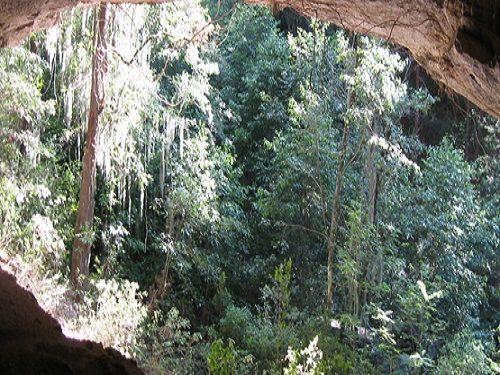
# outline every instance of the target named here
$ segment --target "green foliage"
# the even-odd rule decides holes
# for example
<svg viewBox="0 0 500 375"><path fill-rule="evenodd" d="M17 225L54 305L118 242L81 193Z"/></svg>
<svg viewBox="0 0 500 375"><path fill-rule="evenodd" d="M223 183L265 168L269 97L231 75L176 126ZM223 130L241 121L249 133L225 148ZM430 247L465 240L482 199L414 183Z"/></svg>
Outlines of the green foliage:
<svg viewBox="0 0 500 375"><path fill-rule="evenodd" d="M438 339L442 335L444 327L444 323L438 316L436 306L442 296L442 291L438 290L430 295L427 294L427 289L424 283L419 279L414 287L409 287L404 295L399 296L400 299L401 311L398 317L411 328L401 333L401 338L416 341L416 352L425 352L428 345Z"/></svg>
<svg viewBox="0 0 500 375"><path fill-rule="evenodd" d="M74 324L81 327L80 332L85 337L101 342L107 346L112 346L128 355L134 355L140 333L139 328L146 316L146 308L142 302L143 294L139 292L137 284L126 281L100 279L91 283L89 292L84 297L84 303L81 307L82 311Z"/></svg>
<svg viewBox="0 0 500 375"><path fill-rule="evenodd" d="M234 345L231 339L226 347L223 342L220 338L212 343L210 349L210 353L207 359L210 374L217 375L230 375L236 373L236 359L234 351Z"/></svg>
<svg viewBox="0 0 500 375"><path fill-rule="evenodd" d="M302 346L307 346L317 334L318 338L317 346L322 353L322 358L317 370L325 374L380 374L381 370L374 365L371 361L373 357L370 356L373 352L368 349L359 347L353 350L353 342L355 346L355 341L346 340L346 338L339 335L339 331L332 331L333 324L331 320L316 316L310 316L297 328L302 342ZM350 334L346 330L345 334Z"/></svg>
<svg viewBox="0 0 500 375"><path fill-rule="evenodd" d="M474 246L471 240L475 231L482 227L483 221L471 181L471 169L458 151L454 150L449 142L445 141L442 145L429 149L429 156L424 162L421 172L416 175L412 184L407 173L399 186L390 188L386 202L391 223L401 234L404 239L400 246L405 250L409 274L422 279L427 285L426 280L443 286L443 297L440 301L439 311L453 329L472 324L480 304L484 280L470 269Z"/></svg>
<svg viewBox="0 0 500 375"><path fill-rule="evenodd" d="M271 286L265 285L262 291L262 298L265 304L264 307L265 314L270 317L275 319L277 323L280 327L286 327L285 319L289 312L291 293L292 262L290 258L275 268L274 274Z"/></svg>
<svg viewBox="0 0 500 375"><path fill-rule="evenodd" d="M266 181L265 166L269 157L269 151L262 147L263 142L272 139L278 130L284 128L288 122L287 111L288 98L293 94L293 77L290 73L289 64L289 50L287 42L279 33L276 21L267 9L260 7L237 6L228 28L226 35L222 36L222 44L218 53L218 59L220 74L214 80L222 106L219 118L221 131L230 139L236 152L238 165L243 167L243 181L249 185Z"/></svg>
<svg viewBox="0 0 500 375"><path fill-rule="evenodd" d="M492 374L496 373L488 363L487 350L481 341L473 337L473 333L466 331L462 331L457 334L443 347L440 358L437 365L433 371L433 374L454 374L458 375L487 374Z"/></svg>
<svg viewBox="0 0 500 375"><path fill-rule="evenodd" d="M275 366L281 366L280 362L282 358L281 354L284 353L287 347L296 343L296 333L292 326L280 326L265 316L260 314L253 314L248 308L242 308L231 305L226 310L226 312L220 321L218 330L222 336L234 340L236 346L244 352L249 354L254 358L254 362L258 369L262 371L267 368L275 368Z"/></svg>
<svg viewBox="0 0 500 375"><path fill-rule="evenodd" d="M371 234L368 226L364 226L362 220L362 215L360 207L355 207L348 210L347 227L348 238L344 248L339 250L339 263L340 282L343 287L347 289L346 296L346 309L356 319L359 313L360 307L360 297L362 292L369 287L368 282L364 280L363 274L368 268L370 264L376 262L375 257L368 252Z"/></svg>
<svg viewBox="0 0 500 375"><path fill-rule="evenodd" d="M289 348L286 358L288 362L288 366L283 370L285 375L319 375L324 373L320 371L323 354L317 347L318 339L317 335L309 344L309 346L300 351Z"/></svg>
<svg viewBox="0 0 500 375"><path fill-rule="evenodd" d="M0 56L0 62L2 69L0 76L0 88L2 93L0 99L0 122L4 131L8 129L15 132L20 132L19 136L24 135L20 140L25 146L29 152L36 153L38 150L36 137L39 136L44 124L54 109L54 102L42 100L43 78L44 70L48 68L46 63L38 56L23 48L19 47L11 49L2 49ZM34 153L31 158L37 157Z"/></svg>
<svg viewBox="0 0 500 375"><path fill-rule="evenodd" d="M54 113L55 101L43 98L44 76L48 69L47 61L19 46L18 48L0 50L0 84L2 95L0 107L0 143L2 151L0 158L0 194L2 198L0 205L0 218L1 222L0 241L12 253L20 253L40 270L57 271L65 268L66 258L64 243L71 237L72 229L70 208L74 201L71 195L76 184L68 179L71 174L70 169L57 165L58 150L46 136L52 124L50 120Z"/></svg>
<svg viewBox="0 0 500 375"><path fill-rule="evenodd" d="M424 88L411 89L412 65L384 41L346 34L314 19L306 29L283 35L280 22L265 7L180 1L151 7L126 6L114 9L110 25L106 106L100 118L95 225L83 234L92 245L92 281L81 305L74 304L67 327L135 356L147 373L278 374L362 374L493 373L498 355L486 342L498 324L499 217L498 212L498 122L474 111L457 124L447 123L433 105L435 101ZM0 250L20 255L55 287L46 299L64 298L79 187L78 178L84 147L92 52L93 10L85 8L63 18L58 27L31 37L25 46L0 52ZM347 125L348 133L334 263L334 310L324 312L327 246L342 146L342 134ZM429 122L442 126L431 130ZM443 140L432 133L447 134Z"/></svg>
<svg viewBox="0 0 500 375"><path fill-rule="evenodd" d="M176 308L172 308L166 313L162 313L157 311L145 321L142 327L143 329L139 338L137 347L138 359L142 367L152 374L162 374L169 372L180 374L190 374L202 371L206 365L204 359L205 349L201 342L202 337L200 333L192 333L190 321L180 316L179 312Z"/></svg>

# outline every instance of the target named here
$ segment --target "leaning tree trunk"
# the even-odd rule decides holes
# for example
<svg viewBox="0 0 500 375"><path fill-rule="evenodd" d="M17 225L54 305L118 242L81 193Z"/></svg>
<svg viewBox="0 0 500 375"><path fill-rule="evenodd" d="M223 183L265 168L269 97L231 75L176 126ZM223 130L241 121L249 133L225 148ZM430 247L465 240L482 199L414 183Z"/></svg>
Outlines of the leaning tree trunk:
<svg viewBox="0 0 500 375"><path fill-rule="evenodd" d="M89 235L92 229L94 218L95 195L96 185L96 153L99 124L99 116L104 107L104 80L107 69L106 44L107 4L103 3L99 8L97 26L94 31L94 44L95 50L93 58L91 92L85 150L83 160L78 210L75 228L75 236L73 247L71 270L71 279L75 286L80 286L80 276L88 276L92 241Z"/></svg>

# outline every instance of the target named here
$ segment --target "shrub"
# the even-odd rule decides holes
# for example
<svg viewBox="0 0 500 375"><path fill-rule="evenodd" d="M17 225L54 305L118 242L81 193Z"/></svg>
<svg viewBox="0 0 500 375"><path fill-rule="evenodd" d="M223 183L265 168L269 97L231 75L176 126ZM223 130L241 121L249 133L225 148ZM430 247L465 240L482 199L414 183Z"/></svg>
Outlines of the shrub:
<svg viewBox="0 0 500 375"><path fill-rule="evenodd" d="M288 367L283 370L285 375L319 375L324 373L320 371L320 364L323 357L323 353L318 347L318 336L316 336L304 350L295 350L289 347L286 359L288 362Z"/></svg>
<svg viewBox="0 0 500 375"><path fill-rule="evenodd" d="M137 347L138 356L137 358L142 368L149 374L167 374L165 373L181 374L206 373L206 346L201 342L201 334L191 332L191 324L188 320L180 316L179 312L176 308L172 308L165 314L156 311L151 318L144 324L144 328Z"/></svg>
<svg viewBox="0 0 500 375"><path fill-rule="evenodd" d="M256 366L260 369L267 369L278 366L277 368L281 369L281 360L285 354L287 347L297 343L294 328L290 326L282 326L275 324L269 319L259 315L255 315L247 308L242 308L231 305L227 308L225 316L221 319L219 332L225 337L233 340L242 353L248 353L254 357Z"/></svg>
<svg viewBox="0 0 500 375"><path fill-rule="evenodd" d="M142 296L136 283L125 280L121 281L101 279L97 281L90 281L90 290L84 298L84 303L81 307L80 317L73 322L75 330L88 339L100 342L105 346L111 346L128 356L135 355L135 349L137 345L137 340L141 332L141 324L146 316L147 310L141 300Z"/></svg>
<svg viewBox="0 0 500 375"><path fill-rule="evenodd" d="M226 347L223 342L220 338L212 343L209 355L207 359L208 365L209 370L211 375L230 375L236 373L236 356L234 347L234 343L231 339Z"/></svg>
<svg viewBox="0 0 500 375"><path fill-rule="evenodd" d="M486 349L481 341L473 337L472 333L466 331L462 331L454 336L454 338L447 344L443 348L436 367L433 373L437 375L470 375L483 374L481 375L493 374L494 372L488 364L489 359L486 353Z"/></svg>

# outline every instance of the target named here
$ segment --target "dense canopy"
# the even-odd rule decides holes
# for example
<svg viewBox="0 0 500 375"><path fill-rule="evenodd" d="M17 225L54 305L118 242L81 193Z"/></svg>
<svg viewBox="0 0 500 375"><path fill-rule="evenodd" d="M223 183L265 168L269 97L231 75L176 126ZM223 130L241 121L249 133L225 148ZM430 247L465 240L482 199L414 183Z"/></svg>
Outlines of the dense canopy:
<svg viewBox="0 0 500 375"><path fill-rule="evenodd" d="M0 310L10 312L1 326L2 346L0 370L82 373L79 353L87 347L98 368L130 366L116 351L134 359L146 374L499 374L500 284L499 120L444 87L434 79L469 80L469 71L439 69L440 64L455 64L453 69L489 67L485 74L497 74L489 53L466 45L471 37L459 30L468 13L454 14L453 1L431 3L423 20L402 1L365 2L365 14L355 12L358 1L315 4L318 13L291 2L301 13L280 4L268 7L229 2L186 0L154 5L100 5L74 8L77 2L47 0L30 23L12 26L39 3L31 0L9 23L0 21L3 44L19 43L17 47L0 49L0 268L17 276L18 283L32 291L41 306L57 319L65 336L99 342L115 350L103 350L98 344L73 342L63 337L47 314L28 314L32 323L49 324L49 342L37 341L31 323L23 328L14 306L35 304L25 292L16 305L4 300L16 293L2 288ZM48 16L67 8L52 28L28 35L25 40L7 38L56 22ZM452 28L460 42L425 53L423 41L450 42ZM498 96L477 90L478 104L498 110ZM405 10L396 23L384 24L378 17L389 17L392 7ZM426 55L437 70L428 75L419 64ZM409 46L411 54L386 39ZM496 34L484 31L494 46ZM459 65L474 58L481 64ZM482 12L474 1L474 18ZM331 13L335 3L340 19ZM42 356L35 347L47 348Z"/></svg>

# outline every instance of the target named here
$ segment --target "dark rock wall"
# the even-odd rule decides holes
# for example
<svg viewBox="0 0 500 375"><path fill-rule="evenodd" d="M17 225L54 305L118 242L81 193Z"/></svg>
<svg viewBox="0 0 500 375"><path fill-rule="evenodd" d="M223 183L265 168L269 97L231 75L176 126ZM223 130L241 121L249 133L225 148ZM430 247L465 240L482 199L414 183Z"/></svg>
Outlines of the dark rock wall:
<svg viewBox="0 0 500 375"><path fill-rule="evenodd" d="M62 375L139 375L143 373L132 360L127 359L115 350L110 348L104 349L102 345L89 341L82 341L66 338L62 333L60 325L39 306L34 296L17 284L14 277L0 269L0 375L29 375L33 374Z"/></svg>
<svg viewBox="0 0 500 375"><path fill-rule="evenodd" d="M360 33L375 35L392 41L409 49L417 62L426 69L433 78L468 99L482 109L500 118L500 35L500 0L314 0L246 0L247 2L271 5L275 9L292 8L304 15L330 21L341 27ZM57 20L59 12L81 4L95 4L99 0L0 0L0 47L16 45L31 32L48 27ZM169 0L111 0L112 3L161 3Z"/></svg>

